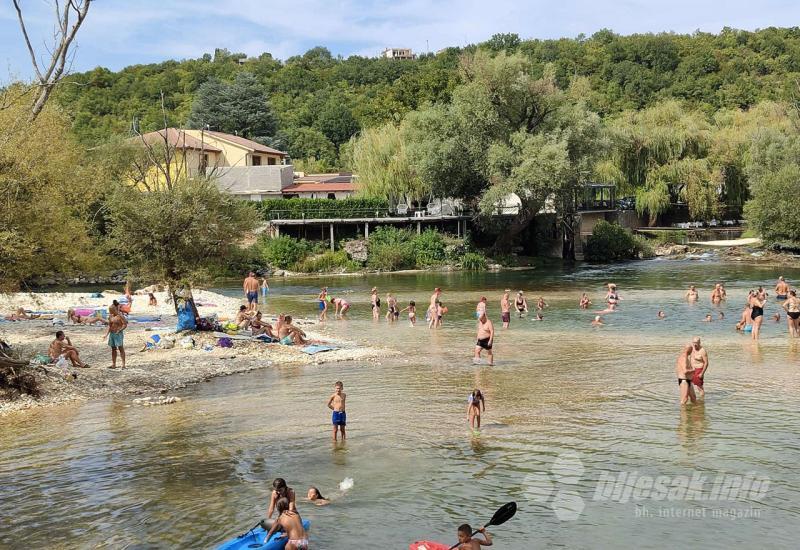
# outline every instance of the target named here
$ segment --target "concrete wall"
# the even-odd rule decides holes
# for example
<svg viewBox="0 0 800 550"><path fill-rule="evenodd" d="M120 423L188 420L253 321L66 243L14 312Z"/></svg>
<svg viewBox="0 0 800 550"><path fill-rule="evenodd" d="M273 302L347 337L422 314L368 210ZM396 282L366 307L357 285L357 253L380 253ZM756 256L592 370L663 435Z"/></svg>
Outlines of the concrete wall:
<svg viewBox="0 0 800 550"><path fill-rule="evenodd" d="M265 198L280 198L282 189L293 183L293 165L274 165L272 166L242 166L224 167L217 170L214 175L215 182L220 190L237 195L244 195L253 200L263 200L252 198L258 196Z"/></svg>

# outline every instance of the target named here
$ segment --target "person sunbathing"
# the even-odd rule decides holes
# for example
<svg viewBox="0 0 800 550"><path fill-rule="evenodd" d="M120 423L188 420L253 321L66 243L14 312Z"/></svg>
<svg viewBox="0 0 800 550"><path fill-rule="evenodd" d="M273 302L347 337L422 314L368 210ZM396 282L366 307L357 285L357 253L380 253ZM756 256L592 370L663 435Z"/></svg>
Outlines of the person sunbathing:
<svg viewBox="0 0 800 550"><path fill-rule="evenodd" d="M67 312L67 320L73 324L92 325L99 323L103 325L107 325L107 322L96 310L94 316L82 316L77 314L73 308L69 308Z"/></svg>
<svg viewBox="0 0 800 550"><path fill-rule="evenodd" d="M35 314L30 313L20 306L14 313L5 316L4 319L9 321L13 321L32 320L41 318L41 315Z"/></svg>

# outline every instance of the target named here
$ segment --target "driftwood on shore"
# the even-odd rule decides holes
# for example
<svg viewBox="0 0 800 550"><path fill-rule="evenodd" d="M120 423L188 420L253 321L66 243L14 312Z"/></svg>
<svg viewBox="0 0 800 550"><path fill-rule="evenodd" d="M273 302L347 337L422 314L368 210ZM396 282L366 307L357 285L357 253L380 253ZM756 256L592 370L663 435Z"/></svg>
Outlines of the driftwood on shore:
<svg viewBox="0 0 800 550"><path fill-rule="evenodd" d="M11 398L15 398L22 394L27 394L33 397L40 397L40 391L38 382L29 362L11 357L7 351L7 346L3 345L0 351L0 394Z"/></svg>

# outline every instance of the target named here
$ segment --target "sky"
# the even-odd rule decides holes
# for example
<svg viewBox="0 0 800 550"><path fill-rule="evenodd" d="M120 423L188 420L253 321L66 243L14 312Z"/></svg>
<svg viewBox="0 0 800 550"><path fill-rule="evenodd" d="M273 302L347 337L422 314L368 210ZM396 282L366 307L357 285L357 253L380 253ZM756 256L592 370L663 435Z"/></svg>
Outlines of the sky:
<svg viewBox="0 0 800 550"><path fill-rule="evenodd" d="M588 36L605 27L621 34L669 31L688 33L696 31L717 32L725 26L750 30L772 26L800 25L800 0L673 0L660 2L649 0L313 0L93 0L86 22L79 32L72 71L84 71L100 66L116 70L129 65L200 57L218 47L255 56L268 51L281 60L319 45L327 47L334 55L377 56L385 47L410 47L417 53L484 41L496 33L513 32L524 38L550 38ZM33 73L11 0L0 0L0 82L30 78ZM35 46L43 50L53 27L52 0L20 0Z"/></svg>

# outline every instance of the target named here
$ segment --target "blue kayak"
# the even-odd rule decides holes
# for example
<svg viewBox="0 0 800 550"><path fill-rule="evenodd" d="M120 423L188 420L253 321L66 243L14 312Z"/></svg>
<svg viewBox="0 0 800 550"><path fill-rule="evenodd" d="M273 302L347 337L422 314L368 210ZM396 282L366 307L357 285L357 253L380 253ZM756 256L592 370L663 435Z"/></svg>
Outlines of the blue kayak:
<svg viewBox="0 0 800 550"><path fill-rule="evenodd" d="M257 527L240 536L226 542L219 546L217 550L284 550L288 539L284 536L282 532L277 532L272 535L269 540L265 542L266 531L260 526ZM303 520L302 523L305 530L308 531L310 527L310 520Z"/></svg>

